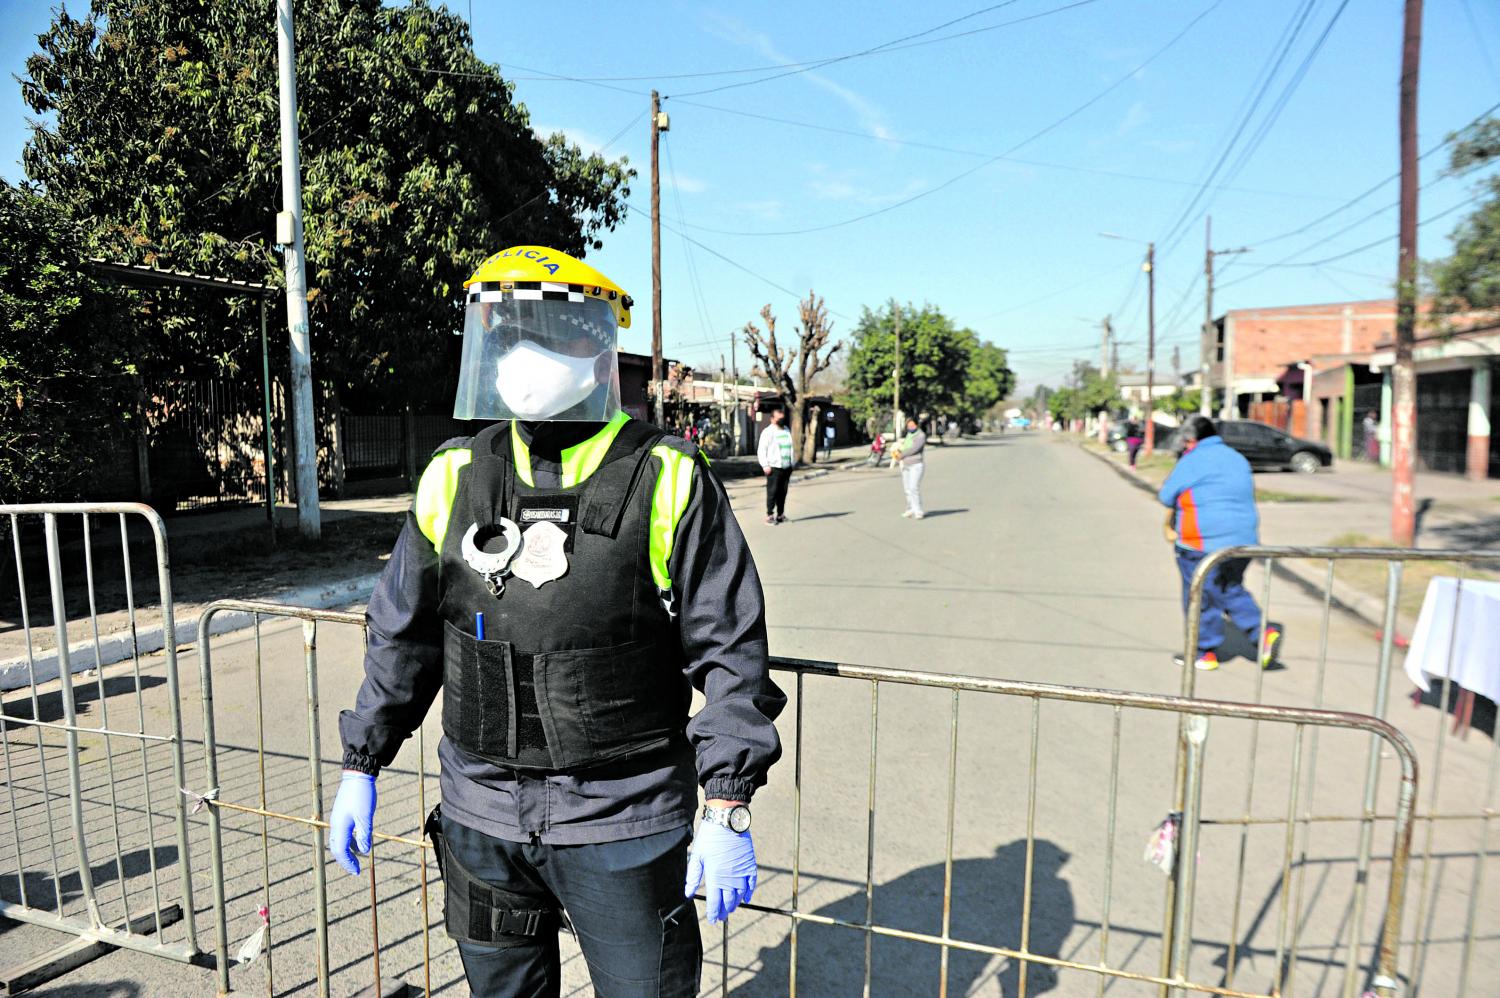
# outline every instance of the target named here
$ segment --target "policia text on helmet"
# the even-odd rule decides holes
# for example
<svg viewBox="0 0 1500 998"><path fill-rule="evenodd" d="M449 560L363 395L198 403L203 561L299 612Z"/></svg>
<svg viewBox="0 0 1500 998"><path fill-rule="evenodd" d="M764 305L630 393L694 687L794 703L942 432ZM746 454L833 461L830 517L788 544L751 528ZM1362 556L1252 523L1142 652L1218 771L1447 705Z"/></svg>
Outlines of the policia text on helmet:
<svg viewBox="0 0 1500 998"><path fill-rule="evenodd" d="M768 675L763 596L753 561L721 487L694 446L622 412L616 358L617 331L629 328L631 300L615 283L584 262L545 247L518 246L487 258L465 285L467 303L455 417L492 422L476 435L443 443L421 478L408 519L369 605L365 679L353 707L340 715L345 772L330 818L330 850L354 874L373 834L377 777L442 694L441 804L426 824L437 845L445 883L445 925L457 942L474 995L557 995L561 986L557 930L572 924L599 995L696 995L702 950L692 899L701 884L710 921L722 920L754 892L757 874L748 804L781 752L773 722L786 701ZM706 694L704 708L688 717L694 687Z"/></svg>

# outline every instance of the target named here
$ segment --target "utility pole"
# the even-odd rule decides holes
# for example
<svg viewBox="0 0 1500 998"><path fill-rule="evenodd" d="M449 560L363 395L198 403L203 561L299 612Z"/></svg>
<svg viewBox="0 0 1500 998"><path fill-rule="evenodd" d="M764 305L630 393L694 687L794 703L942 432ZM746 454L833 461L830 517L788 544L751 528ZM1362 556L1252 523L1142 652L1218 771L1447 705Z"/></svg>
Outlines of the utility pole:
<svg viewBox="0 0 1500 998"><path fill-rule="evenodd" d="M1111 317L1106 315L1101 323L1103 332L1101 351L1101 376L1108 377L1112 371L1110 357L1112 336Z"/></svg>
<svg viewBox="0 0 1500 998"><path fill-rule="evenodd" d="M1399 235L1395 364L1392 373L1393 403L1392 477L1393 483L1391 530L1393 540L1399 546L1411 546L1415 539L1414 475L1414 448L1417 421L1413 351L1416 310L1418 177L1417 124L1417 105L1423 0L1405 0L1404 30L1399 105L1400 158Z"/></svg>
<svg viewBox="0 0 1500 998"><path fill-rule="evenodd" d="M899 302L893 305L894 319L895 343L893 431L895 439L900 439L902 429L900 391L900 384L902 360L901 333L901 312Z"/></svg>
<svg viewBox="0 0 1500 998"><path fill-rule="evenodd" d="M1154 384L1155 362L1154 293L1155 282L1154 259L1154 241L1148 244L1146 260L1143 268L1148 275L1148 344L1147 367L1147 388L1144 408L1145 418L1145 437L1142 452L1149 457L1154 451Z"/></svg>
<svg viewBox="0 0 1500 998"><path fill-rule="evenodd" d="M652 383L655 398L653 420L660 427L665 423L663 375L661 304L660 226L659 139L666 117L660 110L659 93L654 89L651 93L651 131L650 154L651 182L651 263L652 285Z"/></svg>
<svg viewBox="0 0 1500 998"><path fill-rule="evenodd" d="M1172 353L1172 363L1174 378L1174 387L1180 386L1181 380L1181 370L1180 347L1174 345Z"/></svg>
<svg viewBox="0 0 1500 998"><path fill-rule="evenodd" d="M1248 247L1217 251L1212 250L1211 215L1206 221L1205 258L1205 316L1201 340L1200 415L1211 416L1212 389L1210 382L1210 350L1217 342L1213 313L1213 302L1215 267L1214 261L1217 256L1238 254L1248 252ZM1226 339L1225 356L1222 372L1225 382L1225 411L1227 415L1232 402L1232 346L1230 342L1230 324L1226 319Z"/></svg>
<svg viewBox="0 0 1500 998"><path fill-rule="evenodd" d="M278 240L283 242L288 330L289 334L294 456L299 531L305 539L318 540L321 534L310 349L310 332L306 281L297 110L296 67L292 0L277 0L280 123L283 209L277 225Z"/></svg>

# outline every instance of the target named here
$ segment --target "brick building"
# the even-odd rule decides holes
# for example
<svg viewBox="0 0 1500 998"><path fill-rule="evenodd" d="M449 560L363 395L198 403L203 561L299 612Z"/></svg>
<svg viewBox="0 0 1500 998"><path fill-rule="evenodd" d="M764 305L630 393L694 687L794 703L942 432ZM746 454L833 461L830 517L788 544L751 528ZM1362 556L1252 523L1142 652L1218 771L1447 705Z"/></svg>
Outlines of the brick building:
<svg viewBox="0 0 1500 998"><path fill-rule="evenodd" d="M1394 362L1395 300L1388 299L1232 310L1219 317L1201 342L1209 382L1218 400L1220 418L1257 418L1276 423L1291 433L1327 442L1340 457L1390 461L1390 368ZM1444 330L1425 318L1431 307L1426 301L1419 308L1416 355L1418 407L1418 465L1426 470L1465 473L1472 478L1500 477L1500 438L1491 439L1490 424L1500 416L1500 393L1491 392L1492 373L1500 350L1500 327L1494 316L1466 315L1452 317ZM1374 413L1375 435L1367 438L1367 415Z"/></svg>

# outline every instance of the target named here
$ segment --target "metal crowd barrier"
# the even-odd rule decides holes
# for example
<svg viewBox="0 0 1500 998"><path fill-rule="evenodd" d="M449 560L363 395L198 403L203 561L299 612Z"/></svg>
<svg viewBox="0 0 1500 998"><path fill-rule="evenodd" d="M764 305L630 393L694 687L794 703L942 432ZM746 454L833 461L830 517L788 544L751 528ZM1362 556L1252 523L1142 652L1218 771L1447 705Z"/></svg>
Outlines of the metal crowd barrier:
<svg viewBox="0 0 1500 998"><path fill-rule="evenodd" d="M1061 973L1088 980L1098 995L1115 982L1163 990L1234 996L1280 995L1283 978L1295 971L1298 924L1282 911L1272 973L1261 991L1210 981L1191 963L1199 833L1210 721L1268 723L1288 728L1295 742L1288 787L1300 787L1303 734L1365 733L1395 756L1401 775L1386 788L1395 800L1383 924L1400 925L1417 772L1415 755L1406 738L1382 720L1331 710L1254 705L777 658L772 666L792 679L791 774L778 769L776 782L790 778L790 866L776 867L764 850L786 825L761 835L763 880L755 902L721 930L716 989L727 995L733 977L762 990L785 974L785 992L820 994L816 975L840 959L831 942L806 943L804 934L830 928L862 937L863 954L838 972L845 986L860 978L865 995L903 990L883 980L878 946L915 945L938 958L934 978L920 989L949 995L953 960L981 958L1001 967L1018 995L1050 991ZM264 990L276 994L274 954L288 950L294 973L312 973L319 995L328 995L335 970L369 978L371 995L404 993L403 974L421 975L423 994L434 989L435 962L448 960L437 986L452 982L456 966L446 937L433 941L427 848L418 831L427 810L426 746L417 732L416 764L382 773L376 842L358 889L347 876L326 877L324 769L337 763L325 758L320 733L320 623L347 625L359 636L337 635L353 656L364 645L362 614L226 599L205 608L199 624L205 755L219 990L230 989L230 968L246 961L232 956L229 914L233 907L236 940L253 928L249 903L274 913L291 904L290 928L273 934L265 914L249 957L264 964ZM1024 799L1024 838L1013 854L1021 870L1019 927L1013 944L995 944L954 932L956 809L988 805L984 794L958 794L961 705L982 706L981 734L1014 716L1029 748L1029 763L1011 767L1020 808ZM881 795L876 762L893 741L880 739L882 706L905 691L944 702L936 716L922 700L922 730L946 735L945 762L933 760L929 794L907 804L943 817L945 834L937 931L923 931L877 919L876 902L890 887L877 879L878 844L901 831L876 822L877 807L897 806ZM1101 916L1085 935L1096 959L1039 940L1040 926L1049 916L1066 937L1078 922L1071 913L1038 912L1041 854L1052 845L1040 836L1064 831L1038 826L1043 704L1051 725L1054 709L1083 710L1065 729L1070 742L1093 742L1110 761L1105 800L1075 817L1097 822L1103 853ZM1131 778L1140 770L1164 804L1170 791L1171 723L1154 770L1122 749L1122 727L1180 715L1187 770L1166 932L1121 924L1110 905L1122 885L1140 898L1113 861L1122 846L1117 825L1122 802L1135 813L1145 792L1121 794L1122 764ZM842 879L813 874L805 867L804 816L809 781L845 766L865 785L862 876ZM809 725L828 721L827 712L809 717L804 705L814 684L843 697L836 709L868 717L868 754L864 760L804 754ZM210 623L229 610L254 614L252 690L243 690L243 668L215 664ZM1389 998L1397 993L1397 949L1381 945L1346 955L1351 975L1363 972L1373 993ZM255 746L228 746L216 736L216 715L232 678L238 711L254 710ZM285 655L263 651L262 618L302 622L302 675L293 678ZM305 754L268 749L267 725L306 723ZM731 944L758 936L784 964L731 961ZM1296 790L1271 830L1289 844L1298 823ZM837 881L857 891L831 907L812 900L818 887ZM351 695L360 670L345 656L339 672ZM1161 946L1163 971L1147 972L1151 943ZM1285 899L1293 870L1287 863L1276 880ZM1135 940L1127 953L1109 947L1121 935ZM268 785L291 800L283 805L268 795ZM758 808L758 825L768 827L767 808ZM254 769L230 772L243 758ZM780 891L788 903L765 903Z"/></svg>
<svg viewBox="0 0 1500 998"><path fill-rule="evenodd" d="M76 937L72 942L19 966L0 967L0 983L12 990L30 986L117 946L188 962L197 954L186 799L177 791L186 781L168 552L162 520L152 508L135 503L0 504L0 527L8 525L15 572L15 618L7 621L8 653L0 653L0 689L26 691L22 697L6 696L0 729L7 814L0 831L0 916L51 928ZM158 610L150 615L138 611L136 577L130 538L131 520L143 522L151 536ZM45 629L35 627L30 591L44 579L51 599L41 615L50 617L53 648L45 649ZM87 603L68 601L64 577L75 577L80 561ZM165 684L167 711L147 706L145 691ZM100 617L122 629L126 637L101 640ZM105 679L104 658L124 661Z"/></svg>
<svg viewBox="0 0 1500 998"><path fill-rule="evenodd" d="M1317 651L1294 659L1291 668L1310 659L1316 664L1312 684L1293 690L1254 667L1253 702L1304 703L1321 710L1333 700L1342 708L1363 711L1392 724L1419 746L1427 799L1417 804L1413 820L1423 828L1414 916L1407 923L1380 922L1378 941L1383 950L1405 947L1409 992L1463 996L1493 993L1495 975L1500 969L1500 923L1482 918L1487 869L1500 864L1500 847L1490 834L1500 812L1500 731L1492 725L1488 748L1466 741L1473 708L1472 698L1459 700L1458 714L1450 724L1453 683L1443 676L1433 722L1410 710L1391 711L1392 670L1403 624L1400 612L1404 569L1415 562L1454 565L1460 594L1467 574L1477 567L1500 568L1500 551L1459 551L1430 549L1248 546L1218 550L1202 560L1191 581L1186 599L1181 696L1194 696L1199 679L1194 665L1206 582L1227 560L1243 558L1264 566L1260 590L1261 634L1288 603L1272 600L1272 577L1279 576L1301 593L1302 611L1317 609L1319 624L1315 635L1284 628L1285 643ZM1346 972L1340 994L1356 994L1354 952L1363 944L1371 864L1388 859L1373 852L1374 829L1381 823L1406 820L1378 798L1382 761L1380 740L1372 737L1359 771L1363 802L1358 815L1318 813L1309 794L1298 806L1297 824L1303 858L1314 827L1355 824L1358 833ZM1373 663L1328 656L1332 609L1343 604L1335 593L1338 568L1364 562L1384 563L1385 575L1378 652ZM1245 758L1244 800L1238 814L1211 815L1204 822L1215 830L1240 831L1237 853L1243 863L1247 830L1272 820L1254 813L1254 784L1260 740L1253 734ZM1470 787L1479 798L1459 806L1441 799L1446 766L1456 755L1467 771ZM1466 890L1461 931L1433 929L1442 898ZM1472 844L1441 854L1433 852L1439 828L1450 842L1465 824L1473 828ZM1177 806L1187 798L1190 758L1184 750L1177 766ZM1466 860L1472 867L1465 884L1445 885L1439 873ZM1322 562L1321 586L1308 574L1291 572L1285 561ZM1236 886L1230 935L1237 938L1241 925L1242 885ZM1304 892L1307 866L1298 863L1296 890L1299 905ZM1314 731L1307 766L1317 771L1319 746ZM1234 949L1228 951L1226 981L1233 983L1237 959ZM1430 966L1452 973L1436 982L1428 979ZM1453 644L1447 646L1447 672L1452 673ZM1475 975L1476 955L1489 964ZM1461 600L1454 600L1454 634ZM1264 638L1254 650L1257 660L1264 652ZM1220 668L1230 672L1242 663L1229 662Z"/></svg>

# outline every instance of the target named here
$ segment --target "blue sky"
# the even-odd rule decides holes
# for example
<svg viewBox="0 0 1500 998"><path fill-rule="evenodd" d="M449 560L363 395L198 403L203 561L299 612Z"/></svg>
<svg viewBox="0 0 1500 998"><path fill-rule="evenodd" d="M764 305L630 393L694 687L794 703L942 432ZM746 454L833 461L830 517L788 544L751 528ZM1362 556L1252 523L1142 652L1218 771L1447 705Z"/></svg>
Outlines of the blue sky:
<svg viewBox="0 0 1500 998"><path fill-rule="evenodd" d="M1145 293L1138 266L1145 246L1099 237L1101 230L1157 242L1158 370L1170 372L1173 346L1194 366L1202 311L1203 209L1212 212L1216 248L1251 246L1254 251L1224 262L1216 309L1384 296L1395 265L1395 183L1296 235L1288 235L1395 173L1401 1L1343 0L1016 0L980 14L985 0L937 0L927 3L574 3L562 28L559 10L473 0L477 52L512 78L539 131L563 130L585 147L627 156L640 171L630 202L649 208L647 95L654 85L666 98L672 126L663 143L663 240L664 330L669 356L716 366L734 332L769 302L789 329L800 293L824 294L839 333L849 331L863 304L929 300L1011 353L1024 384L1062 379L1075 358L1098 359L1099 318L1113 313L1123 364L1145 363ZM1500 100L1500 5L1488 0L1427 0L1419 121L1423 151ZM1445 155L1424 159L1421 218L1441 215L1420 231L1423 258L1443 255L1475 178L1441 178ZM633 213L589 259L647 305L650 292L649 218ZM10 29L0 39L0 65L17 74L50 16L50 2L0 0ZM27 127L18 87L8 80L0 98L0 173L15 181ZM1305 2L1312 10L1221 171L1190 209ZM808 62L858 52L935 28L898 46L808 70L687 76ZM1331 21L1325 39L1264 135L1261 127ZM650 321L639 321L622 342L626 349L649 350ZM1261 266L1324 260L1380 240L1379 245L1315 267Z"/></svg>

